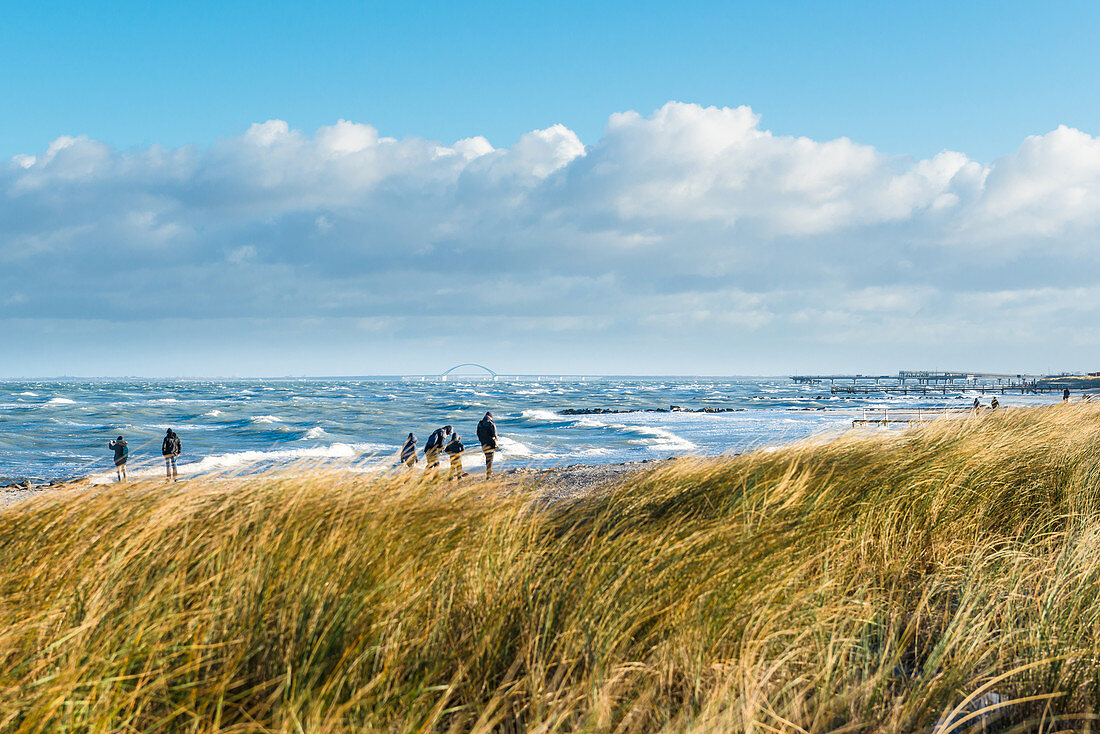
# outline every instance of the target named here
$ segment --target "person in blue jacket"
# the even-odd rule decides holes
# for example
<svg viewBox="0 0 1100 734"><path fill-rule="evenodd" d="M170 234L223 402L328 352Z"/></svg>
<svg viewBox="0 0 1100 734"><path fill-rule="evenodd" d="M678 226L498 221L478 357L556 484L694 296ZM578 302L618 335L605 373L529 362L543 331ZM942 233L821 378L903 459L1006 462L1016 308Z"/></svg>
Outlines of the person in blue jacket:
<svg viewBox="0 0 1100 734"><path fill-rule="evenodd" d="M166 470L166 480L177 481L177 473L176 462L182 450L182 446L181 441L176 433L169 427L162 442L162 456L164 457Z"/></svg>
<svg viewBox="0 0 1100 734"><path fill-rule="evenodd" d="M114 463L116 467L116 474L118 482L126 481L126 465L128 457L128 445L121 435L116 439L109 442L109 449L113 450L114 454Z"/></svg>
<svg viewBox="0 0 1100 734"><path fill-rule="evenodd" d="M477 424L476 433L485 457L486 477L492 476L493 453L498 450L498 435L494 420L491 412L487 412L481 421Z"/></svg>

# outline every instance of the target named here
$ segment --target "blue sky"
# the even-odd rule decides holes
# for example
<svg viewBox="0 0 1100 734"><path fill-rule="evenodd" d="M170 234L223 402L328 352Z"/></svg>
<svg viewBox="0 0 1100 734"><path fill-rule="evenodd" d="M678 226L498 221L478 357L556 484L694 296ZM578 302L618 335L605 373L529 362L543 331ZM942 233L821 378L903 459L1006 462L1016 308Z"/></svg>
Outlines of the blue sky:
<svg viewBox="0 0 1100 734"><path fill-rule="evenodd" d="M1097 79L1100 5L1081 3L593 3L519 4L62 3L5 3L0 36L0 341L20 359L0 361L0 376L87 375L309 375L427 373L461 362L484 362L503 372L745 374L940 368L1028 372L1100 368L1100 83Z"/></svg>
<svg viewBox="0 0 1100 734"><path fill-rule="evenodd" d="M1014 148L1024 136L1066 125L1091 130L1100 114L1099 4L1086 2L852 2L684 3L654 2L459 3L261 2L46 2L5 4L0 31L0 91L6 104L0 119L0 154L34 153L60 135L87 135L124 149L156 143L175 146L238 134L251 123L277 117L306 130L343 118L371 123L385 135L448 140L483 134L496 146L509 145L527 131L561 122L592 143L612 112L653 109L672 99L721 106L752 105L776 132L826 139L845 135L889 153L926 157L948 147L985 162Z"/></svg>

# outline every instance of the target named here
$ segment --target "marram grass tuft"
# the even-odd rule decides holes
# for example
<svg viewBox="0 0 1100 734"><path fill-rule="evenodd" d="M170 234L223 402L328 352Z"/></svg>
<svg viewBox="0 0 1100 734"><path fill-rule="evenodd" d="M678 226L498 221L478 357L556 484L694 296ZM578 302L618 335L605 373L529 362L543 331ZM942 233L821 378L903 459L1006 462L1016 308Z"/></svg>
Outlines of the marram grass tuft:
<svg viewBox="0 0 1100 734"><path fill-rule="evenodd" d="M538 489L474 483L459 490L410 478L317 473L78 489L48 493L0 511L0 731L480 731L849 731L1080 730L1098 726L1100 706L1100 404L1011 410L884 435L861 432L733 458L676 461L583 500L547 508L531 502Z"/></svg>

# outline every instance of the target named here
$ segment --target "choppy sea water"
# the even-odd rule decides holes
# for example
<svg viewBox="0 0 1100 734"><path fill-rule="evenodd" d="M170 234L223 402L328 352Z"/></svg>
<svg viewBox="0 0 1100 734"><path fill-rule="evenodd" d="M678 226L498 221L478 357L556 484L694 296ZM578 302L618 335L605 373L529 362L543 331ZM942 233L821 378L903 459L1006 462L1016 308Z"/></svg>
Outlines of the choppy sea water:
<svg viewBox="0 0 1100 734"><path fill-rule="evenodd" d="M421 446L431 431L444 424L454 425L469 449L477 449L474 427L486 410L494 412L503 448L497 459L501 467L615 463L684 455L711 456L775 445L847 428L865 407L932 407L969 404L975 396L964 389L946 396L831 396L828 386L797 384L785 378L598 378L502 380L464 379L413 381L399 378L172 381L0 381L0 482L49 480L91 475L104 480L114 475L108 441L121 433L130 444L130 475L163 473L159 448L165 429L171 426L182 439L181 475L225 471L252 472L295 463L346 465L365 470L391 466L408 431L416 434ZM637 412L567 417L560 412L570 408L605 408ZM670 406L736 409L725 413L644 412ZM998 396L1003 404L1051 402L1050 396ZM465 457L466 467L482 466L480 451L470 450Z"/></svg>

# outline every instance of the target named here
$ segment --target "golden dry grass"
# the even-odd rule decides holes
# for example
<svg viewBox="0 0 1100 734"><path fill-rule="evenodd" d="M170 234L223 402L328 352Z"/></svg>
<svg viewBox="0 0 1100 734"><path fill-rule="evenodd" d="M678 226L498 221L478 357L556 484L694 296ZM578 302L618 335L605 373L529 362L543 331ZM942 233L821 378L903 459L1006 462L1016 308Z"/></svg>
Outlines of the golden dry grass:
<svg viewBox="0 0 1100 734"><path fill-rule="evenodd" d="M14 731L822 731L928 731L985 722L998 730L1091 726L1100 692L1100 405L1073 404L936 423L901 434L859 434L728 459L675 462L605 495L550 509L532 508L529 494L500 492L499 485L476 484L456 491L439 484L335 474L123 486L49 493L0 511L0 729Z"/></svg>

